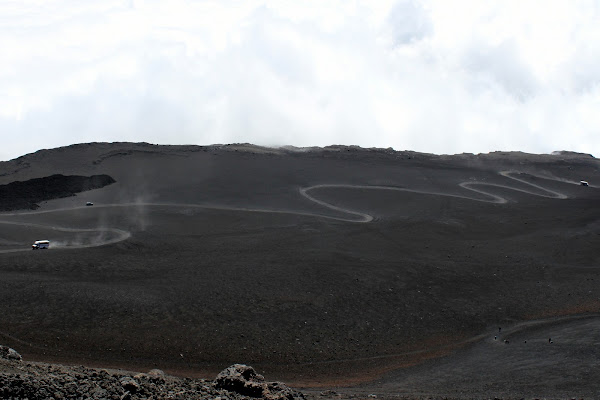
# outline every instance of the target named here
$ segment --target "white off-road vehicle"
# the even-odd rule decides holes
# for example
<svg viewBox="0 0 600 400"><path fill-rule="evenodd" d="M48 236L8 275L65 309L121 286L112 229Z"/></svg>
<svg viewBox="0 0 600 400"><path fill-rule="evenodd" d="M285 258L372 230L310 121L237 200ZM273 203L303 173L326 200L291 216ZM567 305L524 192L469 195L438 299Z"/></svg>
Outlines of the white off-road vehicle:
<svg viewBox="0 0 600 400"><path fill-rule="evenodd" d="M41 249L49 249L50 241L48 240L36 240L32 246L33 251L34 250Z"/></svg>

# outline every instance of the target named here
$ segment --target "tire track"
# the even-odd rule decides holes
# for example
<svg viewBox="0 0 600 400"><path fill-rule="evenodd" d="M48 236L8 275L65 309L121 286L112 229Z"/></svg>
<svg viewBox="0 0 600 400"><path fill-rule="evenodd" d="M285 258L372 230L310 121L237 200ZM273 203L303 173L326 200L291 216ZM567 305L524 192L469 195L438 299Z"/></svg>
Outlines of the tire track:
<svg viewBox="0 0 600 400"><path fill-rule="evenodd" d="M501 184L472 181L467 181L457 184L462 188L484 196L484 198L458 194L387 186L343 184L319 184L299 189L299 194L308 200L324 208L347 215L347 217L334 216L321 213L304 212L288 210L277 210L201 204L171 203L146 203L138 202L97 205L93 208L132 207L138 207L142 206L157 207L198 208L202 209L296 215L314 217L353 223L371 223L375 217L369 214L339 206L317 198L309 193L314 190L329 188L335 189L339 188L365 190L382 190L404 192L450 197L495 204L503 204L508 203L508 199L481 187L506 189L541 197L559 199L568 199L567 195L530 182L514 175L521 173L517 171L500 171L499 175L519 182L535 189L536 191ZM48 229L66 232L85 233L97 233L110 232L115 234L115 238L97 241L89 244L73 245L62 247L71 249L103 246L120 242L132 237L130 232L115 228L71 228L49 225L0 220L0 224L16 225ZM0 217L35 215L82 209L88 208L85 206L77 207L1 214ZM580 183L554 177L544 176L527 173L529 175L544 179L577 185ZM30 249L9 249L0 250L0 254L26 251Z"/></svg>
<svg viewBox="0 0 600 400"><path fill-rule="evenodd" d="M508 199L492 192L478 187L502 188L529 194L536 196L557 199L566 199L569 197L563 193L551 190L511 175L521 173L517 171L500 171L499 175L519 182L530 186L538 190L538 192L501 184L473 181L467 181L457 184L462 188L487 197L487 198L474 197L458 194L413 189L390 186L359 185L345 184L320 184L300 189L300 194L309 200L329 209L359 217L359 219L337 218L337 219L349 222L360 222L365 223L370 222L375 218L368 214L346 209L316 198L308 193L309 191L324 188L341 188L375 190L384 190L415 193L430 195L435 195L458 198L482 202L497 204L503 204L508 203ZM552 180L564 183L568 183L578 185L579 183L558 178L538 175L528 173L528 175L548 180Z"/></svg>
<svg viewBox="0 0 600 400"><path fill-rule="evenodd" d="M109 239L101 240L87 244L74 244L66 246L60 246L59 249L64 249L66 248L71 249L95 247L117 243L125 240L132 236L130 232L115 228L70 228L55 226L39 224L11 221L0 221L0 224L11 225L56 230L56 231L80 233L103 233L108 232L116 234L115 238ZM26 251L31 251L27 248L25 249L12 249L0 250L0 254L7 253L12 253Z"/></svg>

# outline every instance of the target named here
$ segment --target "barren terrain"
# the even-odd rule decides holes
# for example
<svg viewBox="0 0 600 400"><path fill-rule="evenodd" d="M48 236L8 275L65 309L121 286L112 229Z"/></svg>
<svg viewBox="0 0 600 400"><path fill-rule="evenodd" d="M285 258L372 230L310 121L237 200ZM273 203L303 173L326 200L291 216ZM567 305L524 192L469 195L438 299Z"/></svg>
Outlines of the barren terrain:
<svg viewBox="0 0 600 400"><path fill-rule="evenodd" d="M600 397L600 276L600 190L600 162L589 155L564 152L550 155L508 153L444 156L340 146L318 149L270 149L247 145L211 146L160 146L125 143L95 143L41 151L0 164L0 185L55 175L110 176L115 184L38 204L40 209L0 213L0 343L16 348L28 360L147 370L155 367L180 376L210 377L233 363L247 363L271 378L318 391L331 387L343 395L486 397ZM51 250L29 251L35 239L50 239ZM583 178L591 183L588 187L578 184Z"/></svg>

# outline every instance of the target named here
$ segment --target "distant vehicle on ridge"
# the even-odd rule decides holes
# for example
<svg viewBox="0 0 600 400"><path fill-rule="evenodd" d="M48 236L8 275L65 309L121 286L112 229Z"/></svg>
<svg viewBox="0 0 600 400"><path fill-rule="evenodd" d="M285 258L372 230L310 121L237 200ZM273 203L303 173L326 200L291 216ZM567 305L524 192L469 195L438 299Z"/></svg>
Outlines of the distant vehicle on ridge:
<svg viewBox="0 0 600 400"><path fill-rule="evenodd" d="M580 183L580 185L585 186L589 186L589 183L587 181L581 180Z"/></svg>
<svg viewBox="0 0 600 400"><path fill-rule="evenodd" d="M92 202L88 202L87 201L86 206L92 206L95 204Z"/></svg>
<svg viewBox="0 0 600 400"><path fill-rule="evenodd" d="M34 250L41 249L49 249L50 241L48 240L36 240L32 246L33 251Z"/></svg>

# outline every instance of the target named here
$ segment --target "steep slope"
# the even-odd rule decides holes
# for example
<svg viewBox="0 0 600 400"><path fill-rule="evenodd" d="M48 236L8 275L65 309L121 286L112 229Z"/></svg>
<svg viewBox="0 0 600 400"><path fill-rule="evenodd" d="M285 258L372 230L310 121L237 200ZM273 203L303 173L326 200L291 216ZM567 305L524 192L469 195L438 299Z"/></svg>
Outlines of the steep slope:
<svg viewBox="0 0 600 400"><path fill-rule="evenodd" d="M588 155L565 153L538 155L517 153L441 156L402 151L336 146L321 149L265 148L248 145L212 146L163 146L123 143L95 143L37 152L0 165L0 184L53 175L109 175L117 182L81 195L46 201L35 212L0 213L0 336L29 359L121 366L144 370L158 365L177 374L210 375L235 362L248 363L276 378L308 385L348 384L371 380L397 368L445 356L494 334L491 330L549 317L600 313L598 268L600 261L599 161ZM47 252L27 252L32 240L43 236L60 245ZM581 178L591 182L589 188L578 185ZM94 202L94 207L84 207L82 200ZM576 380L561 383L575 388Z"/></svg>

